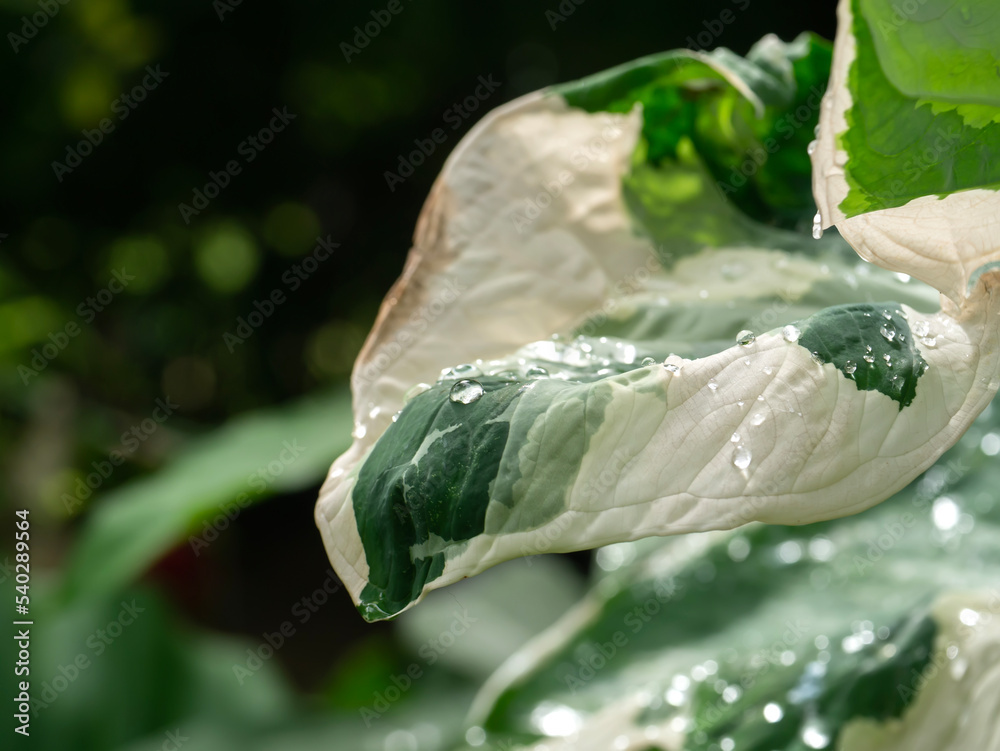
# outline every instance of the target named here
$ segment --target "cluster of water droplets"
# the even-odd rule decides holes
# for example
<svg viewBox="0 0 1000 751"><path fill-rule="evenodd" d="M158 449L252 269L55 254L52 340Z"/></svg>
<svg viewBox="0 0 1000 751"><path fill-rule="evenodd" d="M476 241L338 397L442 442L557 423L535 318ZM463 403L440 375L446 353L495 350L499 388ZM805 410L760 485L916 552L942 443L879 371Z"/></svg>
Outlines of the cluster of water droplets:
<svg viewBox="0 0 1000 751"><path fill-rule="evenodd" d="M587 382L655 364L656 359L648 357L640 358L636 346L628 341L607 337L592 337L578 336L568 341L557 335L550 339L531 343L523 347L511 357L493 360L478 360L442 370L438 379L442 382L470 379L517 382L551 378L564 381Z"/></svg>
<svg viewBox="0 0 1000 751"><path fill-rule="evenodd" d="M914 335L918 337L920 341L925 347L932 348L936 346L937 342L936 334L932 330L929 322L925 319L913 321L911 328Z"/></svg>

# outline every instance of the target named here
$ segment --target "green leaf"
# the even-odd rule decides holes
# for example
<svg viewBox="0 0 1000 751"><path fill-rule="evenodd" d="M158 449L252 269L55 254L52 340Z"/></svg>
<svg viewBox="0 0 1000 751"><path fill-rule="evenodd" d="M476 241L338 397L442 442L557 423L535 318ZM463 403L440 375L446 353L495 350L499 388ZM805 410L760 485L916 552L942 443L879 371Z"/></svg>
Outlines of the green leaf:
<svg viewBox="0 0 1000 751"><path fill-rule="evenodd" d="M93 507L67 563L63 594L71 600L108 595L136 578L169 549L186 539L198 555L247 507L276 492L289 492L308 487L322 480L330 458L349 444L351 428L350 402L345 389L320 397L309 398L295 404L241 416L213 433L191 441L167 466L153 475L133 481L107 494Z"/></svg>
<svg viewBox="0 0 1000 751"><path fill-rule="evenodd" d="M818 356L823 362L833 364L848 378L855 382L858 389L879 391L899 403L900 410L910 405L915 398L918 381L928 367L918 350L915 337L897 303L867 304L833 306L815 315L802 330L798 343Z"/></svg>
<svg viewBox="0 0 1000 751"><path fill-rule="evenodd" d="M1000 145L1000 84L997 77L997 10L992 0L947 1L937 0L908 4L865 0L841 0L829 89L824 99L816 144L811 147L817 212L815 231L834 225L863 258L887 268L909 274L939 289L958 310L967 306L976 272L1000 259L996 221L1000 210L1000 162L995 157Z"/></svg>
<svg viewBox="0 0 1000 751"><path fill-rule="evenodd" d="M1000 81L995 74L998 15L992 0L971 0L961 3L933 2L904 18L890 4L868 0L853 0L856 57L851 67L849 85L854 102L847 114L848 129L840 139L849 159L845 170L851 189L839 208L848 216L904 205L910 200L929 195L942 195L971 188L1000 189L1000 162L990 157L1000 146ZM961 105L974 105L975 116L965 108Z"/></svg>

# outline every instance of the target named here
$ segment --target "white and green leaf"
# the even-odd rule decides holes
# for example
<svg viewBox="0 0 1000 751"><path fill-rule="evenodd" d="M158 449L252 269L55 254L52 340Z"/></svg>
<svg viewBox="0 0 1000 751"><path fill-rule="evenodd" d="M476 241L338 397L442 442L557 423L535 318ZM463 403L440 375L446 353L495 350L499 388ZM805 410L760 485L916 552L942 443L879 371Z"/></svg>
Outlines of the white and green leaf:
<svg viewBox="0 0 1000 751"><path fill-rule="evenodd" d="M803 527L753 525L737 530L619 544L597 551L601 575L588 597L559 623L515 653L481 690L469 719L470 737L485 736L481 748L530 748L644 751L656 749L771 751L808 749L953 751L996 748L1000 642L1000 558L995 541L1000 533L1000 510L993 489L995 456L1000 447L1000 414L994 405L954 448L916 482L871 512Z"/></svg>
<svg viewBox="0 0 1000 751"><path fill-rule="evenodd" d="M582 549L649 536L731 528L752 521L800 525L862 511L902 489L958 439L995 393L1000 354L991 271L969 287L967 270L925 274L921 255L903 249L878 264L949 288L952 277L963 280L961 300L938 312L934 290L863 264L834 233L816 243L810 236L809 158L806 153L831 59L827 46L805 35L789 45L767 37L743 59L723 50L708 55L680 52L646 58L583 81L520 99L490 114L467 136L446 163L421 216L407 269L387 299L354 371L355 443L332 467L315 513L334 567L368 620L393 617L433 590L517 556ZM966 225L990 221L966 206ZM832 66L842 65L845 46L840 38Z"/></svg>

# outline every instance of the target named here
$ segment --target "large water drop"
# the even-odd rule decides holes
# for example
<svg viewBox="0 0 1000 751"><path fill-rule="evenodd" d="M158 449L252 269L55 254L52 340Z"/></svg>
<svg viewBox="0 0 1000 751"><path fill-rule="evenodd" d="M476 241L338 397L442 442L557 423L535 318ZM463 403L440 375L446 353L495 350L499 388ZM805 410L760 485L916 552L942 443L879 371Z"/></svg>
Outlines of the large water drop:
<svg viewBox="0 0 1000 751"><path fill-rule="evenodd" d="M485 392L483 386L475 380L463 380L454 384L450 392L450 401L454 403L470 404L478 400Z"/></svg>
<svg viewBox="0 0 1000 751"><path fill-rule="evenodd" d="M743 470L748 468L751 462L752 456L750 450L743 446L737 445L733 458L733 464L739 469Z"/></svg>

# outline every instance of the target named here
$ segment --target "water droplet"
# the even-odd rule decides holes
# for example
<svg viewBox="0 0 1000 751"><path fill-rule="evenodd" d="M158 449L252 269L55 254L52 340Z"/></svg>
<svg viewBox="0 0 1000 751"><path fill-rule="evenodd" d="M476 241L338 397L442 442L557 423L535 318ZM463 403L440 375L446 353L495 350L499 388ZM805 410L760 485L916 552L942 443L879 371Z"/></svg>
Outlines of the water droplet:
<svg viewBox="0 0 1000 751"><path fill-rule="evenodd" d="M528 368L525 372L525 376L528 378L546 378L549 374L548 370L540 366L535 365Z"/></svg>
<svg viewBox="0 0 1000 751"><path fill-rule="evenodd" d="M736 404L740 407L744 406L745 402L744 400L738 400Z"/></svg>
<svg viewBox="0 0 1000 751"><path fill-rule="evenodd" d="M709 380L708 384L708 388L714 392L718 389L718 384L716 383L714 378L713 378Z"/></svg>
<svg viewBox="0 0 1000 751"><path fill-rule="evenodd" d="M844 372L849 375L856 373L857 366L855 362L849 360L844 363Z"/></svg>
<svg viewBox="0 0 1000 751"><path fill-rule="evenodd" d="M755 413L750 420L750 424L753 426L757 426L761 425L764 421L765 417L763 413Z"/></svg>
<svg viewBox="0 0 1000 751"><path fill-rule="evenodd" d="M676 364L664 362L663 366L665 370L671 373L677 373L680 371L680 367Z"/></svg>
<svg viewBox="0 0 1000 751"><path fill-rule="evenodd" d="M884 325L880 327L880 333L887 341L891 342L895 339L896 335L896 331L891 325Z"/></svg>
<svg viewBox="0 0 1000 751"><path fill-rule="evenodd" d="M643 367L647 367L655 364L656 362L655 358L649 357L644 357L640 364Z"/></svg>
<svg viewBox="0 0 1000 751"><path fill-rule="evenodd" d="M918 320L913 323L912 328L914 334L920 337L926 337L930 332L930 325L928 321L924 320Z"/></svg>
<svg viewBox="0 0 1000 751"><path fill-rule="evenodd" d="M812 140L807 147L807 154L811 156L815 152L817 145L817 140Z"/></svg>
<svg viewBox="0 0 1000 751"><path fill-rule="evenodd" d="M885 361L887 365L887 366L891 368L892 367L891 356L891 355L887 353L883 355L884 362Z"/></svg>
<svg viewBox="0 0 1000 751"><path fill-rule="evenodd" d="M874 363L874 357L870 354L866 354L862 357L864 361L870 364Z"/></svg>
<svg viewBox="0 0 1000 751"><path fill-rule="evenodd" d="M782 327L782 337L788 342L793 343L797 342L801 334L800 329L794 325L790 324Z"/></svg>
<svg viewBox="0 0 1000 751"><path fill-rule="evenodd" d="M364 438L367 433L367 428L364 424L356 423L354 429L352 433L352 437L359 439Z"/></svg>
<svg viewBox="0 0 1000 751"><path fill-rule="evenodd" d="M764 397L762 393L761 395L758 395L757 400L757 401L762 402L764 401Z"/></svg>
<svg viewBox="0 0 1000 751"><path fill-rule="evenodd" d="M822 219L821 214L818 210L813 219L812 233L812 237L817 240L823 236Z"/></svg>
<svg viewBox="0 0 1000 751"><path fill-rule="evenodd" d="M739 346L748 347L754 344L756 336L751 330L743 330L738 333L736 341Z"/></svg>
<svg viewBox="0 0 1000 751"><path fill-rule="evenodd" d="M747 469L750 465L752 456L750 451L745 447L739 444L734 452L733 463L739 470Z"/></svg>
<svg viewBox="0 0 1000 751"><path fill-rule="evenodd" d="M771 375L773 372L773 368L770 366L765 366L762 370L762 372L766 375Z"/></svg>
<svg viewBox="0 0 1000 751"><path fill-rule="evenodd" d="M818 352L813 351L809 354L813 362L821 366L825 364L825 362Z"/></svg>
<svg viewBox="0 0 1000 751"><path fill-rule="evenodd" d="M936 337L924 337L920 340L925 346L931 348L935 347L937 342Z"/></svg>
<svg viewBox="0 0 1000 751"><path fill-rule="evenodd" d="M449 398L452 403L470 404L478 400L485 392L483 386L476 381L470 380L462 380L454 384L451 389Z"/></svg>
<svg viewBox="0 0 1000 751"><path fill-rule="evenodd" d="M740 437L738 433L733 433L730 440L733 443L739 443L740 439Z"/></svg>

